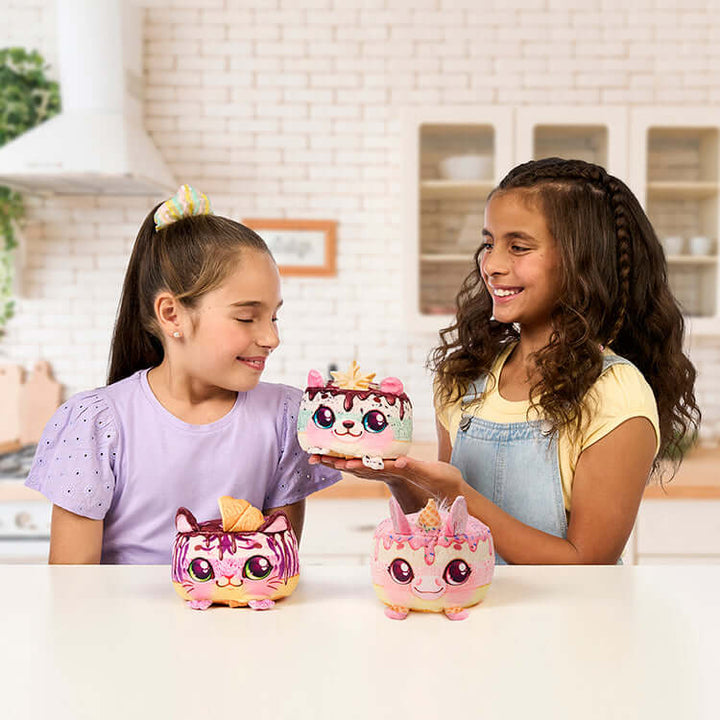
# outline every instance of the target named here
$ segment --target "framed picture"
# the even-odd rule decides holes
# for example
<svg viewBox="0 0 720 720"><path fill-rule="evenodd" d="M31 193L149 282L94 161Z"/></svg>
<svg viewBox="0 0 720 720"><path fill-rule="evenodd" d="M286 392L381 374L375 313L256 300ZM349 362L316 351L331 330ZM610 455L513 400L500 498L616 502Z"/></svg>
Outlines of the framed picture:
<svg viewBox="0 0 720 720"><path fill-rule="evenodd" d="M277 262L281 275L292 276L331 276L336 274L336 221L320 220L264 219L243 219L243 224L257 232L267 244Z"/></svg>

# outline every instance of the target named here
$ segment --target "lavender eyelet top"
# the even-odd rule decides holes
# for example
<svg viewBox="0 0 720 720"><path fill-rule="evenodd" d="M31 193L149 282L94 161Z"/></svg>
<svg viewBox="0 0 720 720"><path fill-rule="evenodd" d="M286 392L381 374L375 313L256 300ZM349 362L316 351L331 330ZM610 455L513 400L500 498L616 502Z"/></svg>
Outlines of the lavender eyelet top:
<svg viewBox="0 0 720 720"><path fill-rule="evenodd" d="M217 500L222 494L244 499L264 510L292 504L340 479L340 473L321 465L309 466L308 456L297 443L296 422L302 391L285 385L261 383L251 391L239 393L233 408L222 418L210 424L194 425L183 422L165 409L156 399L147 382L147 369L112 385L77 394L59 408L45 427L26 485L41 492L56 505L79 515L105 521L101 562L119 564L162 564L170 562L176 509L184 505L201 521L218 517Z"/></svg>

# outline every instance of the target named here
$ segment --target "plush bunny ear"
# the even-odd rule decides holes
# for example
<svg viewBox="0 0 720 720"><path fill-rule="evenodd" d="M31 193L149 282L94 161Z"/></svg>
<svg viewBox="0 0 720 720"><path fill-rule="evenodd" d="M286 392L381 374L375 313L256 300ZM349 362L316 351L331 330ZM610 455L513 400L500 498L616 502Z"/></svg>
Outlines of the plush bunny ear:
<svg viewBox="0 0 720 720"><path fill-rule="evenodd" d="M394 497L391 497L389 502L391 519L393 527L396 533L404 535L410 535L412 531L409 523L399 504Z"/></svg>
<svg viewBox="0 0 720 720"><path fill-rule="evenodd" d="M190 511L183 507L182 507L177 510L175 521L176 529L180 533L194 532L198 530L198 525L196 519Z"/></svg>
<svg viewBox="0 0 720 720"><path fill-rule="evenodd" d="M286 514L281 511L279 511L269 516L266 520L266 523L257 530L260 532L265 532L270 533L286 531L290 528L289 521Z"/></svg>
<svg viewBox="0 0 720 720"><path fill-rule="evenodd" d="M444 524L443 533L445 536L450 537L461 534L465 531L468 519L468 513L466 501L464 496L458 496L453 503Z"/></svg>
<svg viewBox="0 0 720 720"><path fill-rule="evenodd" d="M402 394L404 389L403 383L399 379L395 377L387 377L382 380L380 384L380 391L388 393L398 395Z"/></svg>
<svg viewBox="0 0 720 720"><path fill-rule="evenodd" d="M315 388L324 386L324 382L321 374L317 370L311 369L308 374L307 387Z"/></svg>

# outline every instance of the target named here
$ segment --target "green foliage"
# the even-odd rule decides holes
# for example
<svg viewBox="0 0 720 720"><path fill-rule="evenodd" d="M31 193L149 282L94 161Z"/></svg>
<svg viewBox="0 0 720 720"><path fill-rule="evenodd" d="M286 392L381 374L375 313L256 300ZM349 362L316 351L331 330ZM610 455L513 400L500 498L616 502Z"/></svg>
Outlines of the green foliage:
<svg viewBox="0 0 720 720"><path fill-rule="evenodd" d="M46 65L41 55L36 51L30 51L17 47L0 49L0 146L60 112L60 97L58 84L45 76ZM24 208L21 196L7 187L0 187L0 337L8 320L12 317L14 306L12 299L13 262L12 253L17 244L15 236L15 224L24 216Z"/></svg>

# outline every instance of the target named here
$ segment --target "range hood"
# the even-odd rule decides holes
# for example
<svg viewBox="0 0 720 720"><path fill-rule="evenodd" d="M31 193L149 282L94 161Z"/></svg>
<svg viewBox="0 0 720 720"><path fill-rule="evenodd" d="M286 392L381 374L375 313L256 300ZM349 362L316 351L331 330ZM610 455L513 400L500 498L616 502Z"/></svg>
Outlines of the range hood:
<svg viewBox="0 0 720 720"><path fill-rule="evenodd" d="M58 48L62 113L0 147L0 185L8 185L23 192L68 194L165 195L175 190L177 184L142 124L142 9L124 0L56 0Z"/></svg>

